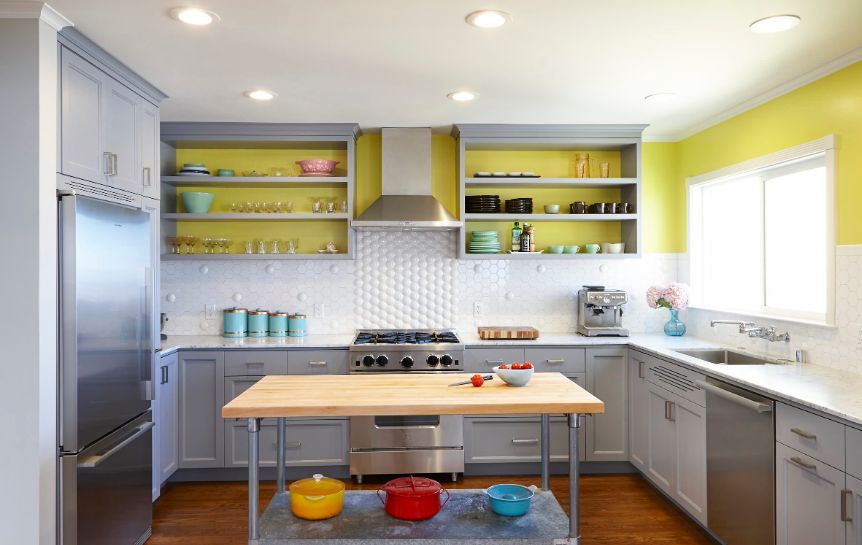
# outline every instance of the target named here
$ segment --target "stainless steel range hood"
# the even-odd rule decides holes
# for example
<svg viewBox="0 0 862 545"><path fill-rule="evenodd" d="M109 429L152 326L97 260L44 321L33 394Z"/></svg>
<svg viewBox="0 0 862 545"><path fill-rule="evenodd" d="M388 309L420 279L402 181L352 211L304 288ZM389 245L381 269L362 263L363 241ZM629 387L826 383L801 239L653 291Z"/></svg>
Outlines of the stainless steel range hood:
<svg viewBox="0 0 862 545"><path fill-rule="evenodd" d="M382 194L359 218L351 223L354 228L366 230L452 230L460 228L462 224L446 210L444 206L432 196L431 159L431 128L382 128Z"/></svg>

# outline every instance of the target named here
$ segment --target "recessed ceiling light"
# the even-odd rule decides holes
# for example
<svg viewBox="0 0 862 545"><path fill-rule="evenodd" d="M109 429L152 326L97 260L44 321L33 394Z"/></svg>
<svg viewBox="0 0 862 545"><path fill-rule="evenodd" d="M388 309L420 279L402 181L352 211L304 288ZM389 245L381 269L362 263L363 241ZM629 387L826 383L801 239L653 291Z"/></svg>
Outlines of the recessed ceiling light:
<svg viewBox="0 0 862 545"><path fill-rule="evenodd" d="M471 25L480 28L498 28L511 21L511 16L506 12L495 10L481 10L470 13L466 17L466 22Z"/></svg>
<svg viewBox="0 0 862 545"><path fill-rule="evenodd" d="M789 14L785 14L766 17L755 21L750 24L750 31L757 33L775 33L789 30L797 26L801 21L800 16Z"/></svg>
<svg viewBox="0 0 862 545"><path fill-rule="evenodd" d="M658 92L660 93L655 93L645 96L644 100L651 103L665 103L670 102L676 99L677 95L675 93L665 92Z"/></svg>
<svg viewBox="0 0 862 545"><path fill-rule="evenodd" d="M260 101L268 101L273 99L277 96L274 92L264 89L255 89L257 90L245 91L244 95L252 99Z"/></svg>
<svg viewBox="0 0 862 545"><path fill-rule="evenodd" d="M463 91L458 91L447 94L447 98L456 101L460 102L464 102L471 101L475 99L479 96L478 94L470 91L462 90Z"/></svg>
<svg viewBox="0 0 862 545"><path fill-rule="evenodd" d="M206 26L221 19L216 13L199 8L189 7L178 7L171 10L170 15L177 20L186 24L197 26Z"/></svg>

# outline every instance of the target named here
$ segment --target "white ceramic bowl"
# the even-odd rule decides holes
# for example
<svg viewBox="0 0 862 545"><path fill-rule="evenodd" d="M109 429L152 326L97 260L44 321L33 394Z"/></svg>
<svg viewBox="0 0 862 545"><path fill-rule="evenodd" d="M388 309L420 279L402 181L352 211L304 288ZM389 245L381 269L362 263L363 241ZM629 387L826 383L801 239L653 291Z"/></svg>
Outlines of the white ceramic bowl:
<svg viewBox="0 0 862 545"><path fill-rule="evenodd" d="M616 254L623 253L625 249L625 243L619 242L621 243L602 243L602 254Z"/></svg>
<svg viewBox="0 0 862 545"><path fill-rule="evenodd" d="M534 369L500 369L499 366L492 368L496 375L507 384L511 386L519 387L527 385L533 376Z"/></svg>

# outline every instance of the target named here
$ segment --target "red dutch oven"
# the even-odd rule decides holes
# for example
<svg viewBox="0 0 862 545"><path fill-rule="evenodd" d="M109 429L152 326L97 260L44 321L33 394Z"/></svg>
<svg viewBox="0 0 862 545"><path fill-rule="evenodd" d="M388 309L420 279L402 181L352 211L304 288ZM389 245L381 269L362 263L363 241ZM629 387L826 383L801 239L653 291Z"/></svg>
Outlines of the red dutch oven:
<svg viewBox="0 0 862 545"><path fill-rule="evenodd" d="M388 514L398 519L414 521L428 519L436 515L449 500L449 493L436 481L427 478L410 476L393 479L385 484L377 493ZM446 498L441 505L440 494L446 492ZM380 494L381 490L386 493L385 501Z"/></svg>

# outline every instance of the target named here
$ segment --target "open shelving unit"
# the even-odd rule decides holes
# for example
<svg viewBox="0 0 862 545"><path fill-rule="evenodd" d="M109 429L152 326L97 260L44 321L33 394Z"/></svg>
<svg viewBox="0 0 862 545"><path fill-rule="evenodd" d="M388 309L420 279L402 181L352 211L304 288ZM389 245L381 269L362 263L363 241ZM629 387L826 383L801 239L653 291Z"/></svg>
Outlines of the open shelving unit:
<svg viewBox="0 0 862 545"><path fill-rule="evenodd" d="M533 254L533 259L599 259L640 257L642 250L641 199L641 134L646 125L524 125L463 124L454 126L452 134L459 141L460 219L464 225L459 234L458 257L464 259L527 259L527 257L508 253L492 254L467 253L467 246L472 230L496 230L504 253L510 249L513 221L528 222L536 227L537 251L553 244L578 244L612 242L625 242L625 254ZM507 198L533 197L533 214L493 213L466 213L466 196L499 194L502 207ZM570 214L568 204L575 201L596 202L626 202L634 206L634 212L627 214ZM478 171L533 172L541 177L473 177ZM590 168L594 177L576 177L576 158L590 153ZM560 214L542 214L544 204L560 204ZM596 177L603 162L609 163L609 178Z"/></svg>
<svg viewBox="0 0 862 545"><path fill-rule="evenodd" d="M357 124L191 123L167 123L161 123L162 260L285 260L308 259L316 260L353 259L355 255L355 236L350 224L353 214L355 187L355 147L359 129ZM170 254L164 238L176 235L229 238L232 242L227 254ZM299 239L299 254L244 254L243 242L257 239ZM286 172L289 176L181 176L176 173L184 162L204 163L213 174L220 168L265 173L275 168ZM293 202L294 213L239 213L230 211L232 202ZM190 213L183 209L181 195L185 191L205 191L214 193L216 197L209 213L202 214ZM301 176L295 161L312 157L339 160L332 176ZM311 213L311 202L313 198L347 203L347 212ZM330 241L337 243L340 253L328 254L316 251Z"/></svg>

